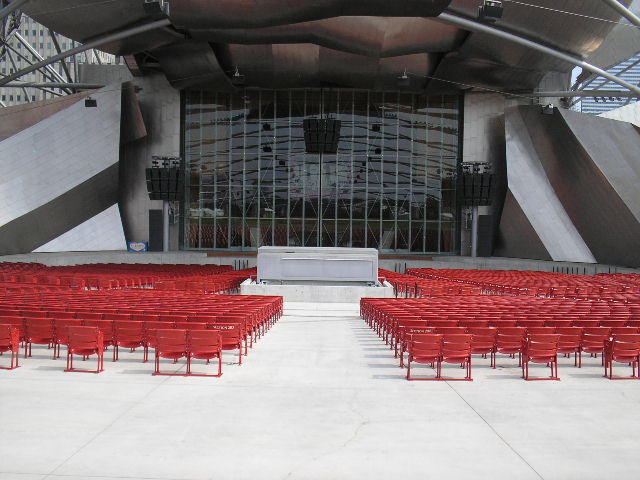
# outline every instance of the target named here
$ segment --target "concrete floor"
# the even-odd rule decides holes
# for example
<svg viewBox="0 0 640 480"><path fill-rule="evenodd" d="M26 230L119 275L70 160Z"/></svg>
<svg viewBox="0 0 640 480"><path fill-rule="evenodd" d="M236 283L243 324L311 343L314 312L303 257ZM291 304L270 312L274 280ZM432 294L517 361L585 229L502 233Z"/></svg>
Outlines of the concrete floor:
<svg viewBox="0 0 640 480"><path fill-rule="evenodd" d="M487 360L475 360L473 382L407 382L391 353L358 316L357 304L286 304L285 317L252 349L244 366L231 365L232 356L226 357L223 378L151 377L152 364L139 363L140 354L122 353L119 363L106 362L106 371L98 375L63 373L64 359L51 360L49 350L41 346L16 371L0 371L0 480L77 479L381 479L398 478L419 479L604 479L640 477L640 414L640 382L604 380L599 359L587 358L583 369L574 369L572 360L563 359L560 366L561 382L524 382L513 359L498 358L499 369L489 369ZM450 374L461 374L459 367L448 367Z"/></svg>

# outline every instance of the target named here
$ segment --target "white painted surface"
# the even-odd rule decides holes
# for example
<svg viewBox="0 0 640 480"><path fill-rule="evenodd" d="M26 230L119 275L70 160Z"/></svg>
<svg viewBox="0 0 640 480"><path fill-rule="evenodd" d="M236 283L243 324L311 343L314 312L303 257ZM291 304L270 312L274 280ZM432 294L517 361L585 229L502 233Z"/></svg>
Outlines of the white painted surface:
<svg viewBox="0 0 640 480"><path fill-rule="evenodd" d="M599 359L585 357L585 366L579 370L567 358L560 361L561 382L524 382L515 361L500 355L496 371L488 367L488 361L474 357L473 382L407 382L391 351L358 317L358 305L285 304L285 315L255 346L242 366L228 364L236 357L227 355L222 378L151 377L152 364L140 363L140 353L121 352L121 360L114 364L107 358L106 371L98 375L63 373L64 357L54 361L48 348L39 345L18 371L0 371L0 480L53 479L203 480L208 479L259 480L373 480L406 479L595 480L639 477L640 417L634 413L640 400L640 381L611 382L603 378ZM460 374L459 366L449 365L445 373Z"/></svg>
<svg viewBox="0 0 640 480"><path fill-rule="evenodd" d="M342 303L358 301L362 298L390 298L394 297L394 291L392 286L387 282L382 286L371 287L363 286L348 286L342 285L338 286L313 284L301 285L269 285L257 284L251 280L247 280L241 284L241 294L246 295L255 295L282 296L286 301L293 302L338 303Z"/></svg>
<svg viewBox="0 0 640 480"><path fill-rule="evenodd" d="M0 226L5 224L47 203L118 162L119 156L121 90L119 85L106 87L92 96L98 103L98 108L86 108L83 100L0 142L0 158L2 162L2 174L0 178Z"/></svg>
<svg viewBox="0 0 640 480"><path fill-rule="evenodd" d="M289 281L309 280L330 282L334 281L377 282L378 274L378 250L370 248L309 247L274 247L268 246L258 248L257 267L258 281L268 280Z"/></svg>
<svg viewBox="0 0 640 480"><path fill-rule="evenodd" d="M118 205L113 205L111 207L53 240L35 250L34 252L65 252L70 251L74 252L87 251L109 251L126 250L126 243L119 210Z"/></svg>

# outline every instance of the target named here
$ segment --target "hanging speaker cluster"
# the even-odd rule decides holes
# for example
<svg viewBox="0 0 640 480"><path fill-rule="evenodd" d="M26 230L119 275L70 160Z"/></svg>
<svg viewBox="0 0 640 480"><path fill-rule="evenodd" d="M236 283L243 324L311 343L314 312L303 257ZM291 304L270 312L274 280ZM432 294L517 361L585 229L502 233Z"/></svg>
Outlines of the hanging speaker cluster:
<svg viewBox="0 0 640 480"><path fill-rule="evenodd" d="M458 181L457 190L459 203L464 206L487 206L492 204L492 189L494 181L494 174L492 173L488 164L463 164L461 173L458 177Z"/></svg>
<svg viewBox="0 0 640 480"><path fill-rule="evenodd" d="M174 167L152 167L145 170L146 176L147 189L151 200L166 200L171 201L184 199L184 177L181 169Z"/></svg>
<svg viewBox="0 0 640 480"><path fill-rule="evenodd" d="M303 124L305 143L307 153L337 153L338 144L340 137L341 121L332 119L304 119Z"/></svg>

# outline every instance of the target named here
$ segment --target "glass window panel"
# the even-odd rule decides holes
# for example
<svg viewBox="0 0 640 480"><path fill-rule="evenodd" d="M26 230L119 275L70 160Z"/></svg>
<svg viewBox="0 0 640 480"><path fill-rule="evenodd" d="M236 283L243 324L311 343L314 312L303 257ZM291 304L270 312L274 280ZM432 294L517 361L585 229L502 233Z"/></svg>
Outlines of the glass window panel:
<svg viewBox="0 0 640 480"><path fill-rule="evenodd" d="M259 245L366 246L390 251L455 253L458 226L455 185L459 139L458 118L459 99L454 96L425 97L408 93L360 91L335 89L247 90L231 94L192 90L185 93L184 143L185 163L191 173L185 183L184 248L221 248L255 250ZM334 118L341 121L338 154L307 154L303 128L304 118Z"/></svg>

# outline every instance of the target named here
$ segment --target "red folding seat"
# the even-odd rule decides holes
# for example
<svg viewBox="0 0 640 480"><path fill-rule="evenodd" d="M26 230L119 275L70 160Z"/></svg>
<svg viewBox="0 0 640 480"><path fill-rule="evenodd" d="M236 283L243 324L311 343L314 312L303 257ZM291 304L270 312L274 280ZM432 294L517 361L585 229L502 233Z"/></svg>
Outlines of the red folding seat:
<svg viewBox="0 0 640 480"><path fill-rule="evenodd" d="M206 330L207 328L207 323L201 322L176 322L176 328L180 329L191 330Z"/></svg>
<svg viewBox="0 0 640 480"><path fill-rule="evenodd" d="M239 353L239 364L242 365L242 344L244 336L241 325L236 323L220 323L216 322L207 324L207 329L221 332L222 344L222 350L233 350L238 349Z"/></svg>
<svg viewBox="0 0 640 480"><path fill-rule="evenodd" d="M556 329L555 327L543 326L529 326L531 327L526 327L527 329L527 334L528 336L538 334L554 334L556 333Z"/></svg>
<svg viewBox="0 0 640 480"><path fill-rule="evenodd" d="M129 348L132 352L139 347L143 347L143 362L146 362L148 358L148 346L146 340L147 337L143 322L135 321L121 321L115 320L113 323L113 343L114 347L113 356L113 361L117 361L119 357L119 347Z"/></svg>
<svg viewBox="0 0 640 480"><path fill-rule="evenodd" d="M582 329L579 327L559 327L555 333L559 335L558 346L558 354L564 355L568 357L573 353L574 357L574 366L581 366L581 361Z"/></svg>
<svg viewBox="0 0 640 480"><path fill-rule="evenodd" d="M544 320L540 319L518 319L515 326L528 328L531 327L543 327L545 322Z"/></svg>
<svg viewBox="0 0 640 480"><path fill-rule="evenodd" d="M518 365L521 366L521 356L524 340L526 336L526 328L520 327L506 327L502 328L498 328L498 333L496 339L496 354L501 353L506 354L513 358L518 354ZM494 368L496 368L496 362L494 359Z"/></svg>
<svg viewBox="0 0 640 480"><path fill-rule="evenodd" d="M638 366L640 362L640 334L629 334L627 335L619 335L607 342L604 351L604 362L605 376L612 380L617 379L639 379L637 372ZM614 362L630 364L632 368L632 375L629 377L613 377L613 366Z"/></svg>
<svg viewBox="0 0 640 480"><path fill-rule="evenodd" d="M423 334L419 335L412 335L408 348L407 380L439 380L441 375L441 360L442 342L443 336L436 334ZM435 377L411 377L411 362L425 364L430 364L436 371Z"/></svg>
<svg viewBox="0 0 640 480"><path fill-rule="evenodd" d="M75 319L76 317L76 312L70 311L63 311L49 310L47 316L54 319Z"/></svg>
<svg viewBox="0 0 640 480"><path fill-rule="evenodd" d="M113 320L91 320L83 319L83 325L88 326L95 327L99 328L102 333L103 337L103 344L105 349L112 345L113 345L114 331L113 332L114 325Z"/></svg>
<svg viewBox="0 0 640 480"><path fill-rule="evenodd" d="M103 319L105 320L109 320L113 321L115 320L126 321L130 321L131 319L131 314L127 313L104 313L103 315Z"/></svg>
<svg viewBox="0 0 640 480"><path fill-rule="evenodd" d="M60 358L60 345L68 345L68 327L73 326L82 326L82 320L78 319L64 318L59 319L55 318L53 319L54 331L54 337L53 341L54 351L54 358Z"/></svg>
<svg viewBox="0 0 640 480"><path fill-rule="evenodd" d="M25 335L25 320L20 316L8 316L4 317L0 317L0 323L5 324L11 325L18 330L19 338L20 342L24 341Z"/></svg>
<svg viewBox="0 0 640 480"><path fill-rule="evenodd" d="M544 321L544 326L551 327L569 327L571 326L572 320L568 319L550 319Z"/></svg>
<svg viewBox="0 0 640 480"><path fill-rule="evenodd" d="M155 366L154 375L185 375L180 373L161 373L160 368L160 362L161 358L168 358L173 359L175 364L181 358L187 358L188 354L187 335L187 331L182 329L159 329L154 331Z"/></svg>
<svg viewBox="0 0 640 480"><path fill-rule="evenodd" d="M522 366L523 378L526 380L560 380L558 374L558 363L557 359L558 349L558 344L560 336L555 334L549 335L545 333L540 335L531 335L526 341L523 348L522 357ZM551 377L543 378L529 378L529 363L547 364L551 370Z"/></svg>
<svg viewBox="0 0 640 480"><path fill-rule="evenodd" d="M512 327L516 327L516 320L514 319L496 319L489 321L489 326L499 328Z"/></svg>
<svg viewBox="0 0 640 480"><path fill-rule="evenodd" d="M468 327L468 333L472 335L471 349L472 347L471 354L479 354L486 358L489 354L490 362L490 367L494 366L496 347L497 328L493 327Z"/></svg>
<svg viewBox="0 0 640 480"><path fill-rule="evenodd" d="M444 334L441 346L441 364L446 363L459 364L466 368L466 374L464 378L452 377L442 377L442 366L440 369L440 379L451 381L461 380L472 381L472 359L471 355L472 351L472 335L466 334Z"/></svg>
<svg viewBox="0 0 640 480"><path fill-rule="evenodd" d="M588 353L592 356L596 356L603 353L605 342L609 340L610 336L610 328L606 327L584 327L581 343L581 352ZM604 358L602 360L604 363Z"/></svg>
<svg viewBox="0 0 640 480"><path fill-rule="evenodd" d="M458 324L458 320L428 320L428 326L433 327L439 328L444 327L450 327L457 328Z"/></svg>
<svg viewBox="0 0 640 480"><path fill-rule="evenodd" d="M467 328L465 327L458 327L454 326L452 327L436 327L435 329L435 333L445 335L462 334L466 334L467 332ZM431 323L429 326L432 327Z"/></svg>
<svg viewBox="0 0 640 480"><path fill-rule="evenodd" d="M572 321L572 326L585 327L598 327L599 325L599 320L588 320L582 319L580 320L576 320Z"/></svg>
<svg viewBox="0 0 640 480"><path fill-rule="evenodd" d="M222 374L222 335L220 331L210 330L187 330L188 340L187 374L191 375L204 376L211 376L220 377ZM212 359L218 358L218 374L193 373L193 364L192 359L205 359L208 365Z"/></svg>
<svg viewBox="0 0 640 480"><path fill-rule="evenodd" d="M489 325L489 320L479 319L475 318L477 319L471 319L461 320L458 322L458 326L463 327L471 328L475 328L488 327Z"/></svg>
<svg viewBox="0 0 640 480"><path fill-rule="evenodd" d="M11 352L11 361L9 367L0 366L0 369L4 369L11 370L19 367L19 358L20 336L18 329L14 326L9 324L0 323L0 354L7 352Z"/></svg>
<svg viewBox="0 0 640 480"><path fill-rule="evenodd" d="M32 344L42 344L50 346L53 346L54 338L54 332L53 319L49 318L25 318L25 357L32 355ZM56 358L55 348L53 358Z"/></svg>
<svg viewBox="0 0 640 480"><path fill-rule="evenodd" d="M611 327L610 330L610 335L613 337L620 335L636 334L639 333L640 329L639 328L633 327L624 326L622 327Z"/></svg>
<svg viewBox="0 0 640 480"><path fill-rule="evenodd" d="M599 326L604 327L609 327L611 328L618 327L616 328L625 327L627 320L622 319L618 320L607 319L599 321Z"/></svg>
<svg viewBox="0 0 640 480"><path fill-rule="evenodd" d="M70 372L99 373L104 370L104 354L103 335L98 327L82 326L68 326L67 353L67 368L63 371ZM73 363L73 354L80 355L84 358L97 354L98 365L96 370L84 370L74 368Z"/></svg>

